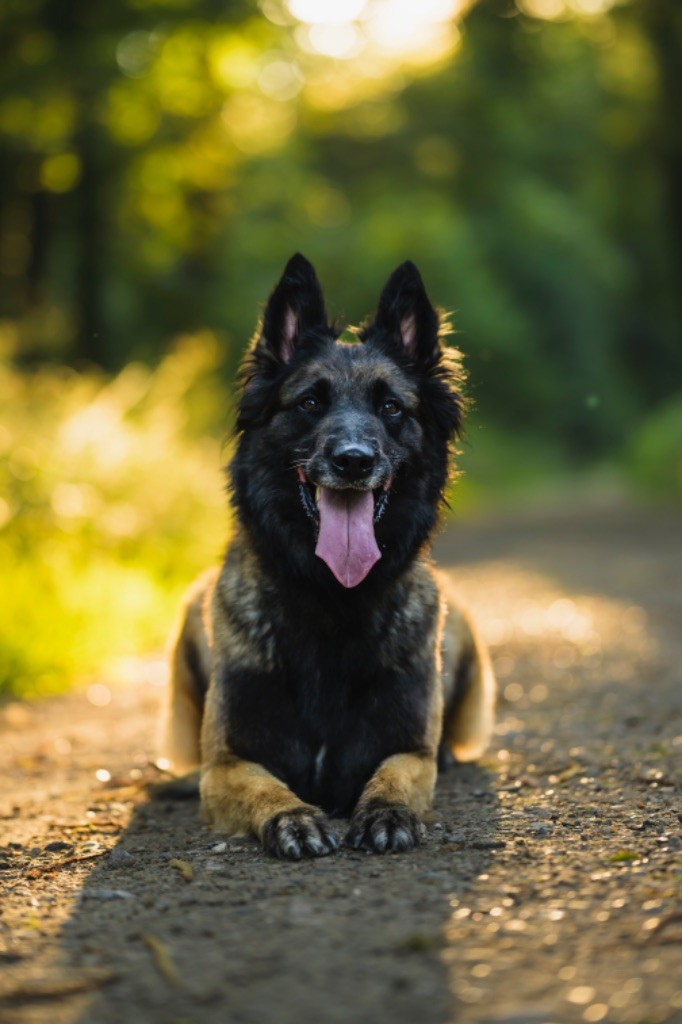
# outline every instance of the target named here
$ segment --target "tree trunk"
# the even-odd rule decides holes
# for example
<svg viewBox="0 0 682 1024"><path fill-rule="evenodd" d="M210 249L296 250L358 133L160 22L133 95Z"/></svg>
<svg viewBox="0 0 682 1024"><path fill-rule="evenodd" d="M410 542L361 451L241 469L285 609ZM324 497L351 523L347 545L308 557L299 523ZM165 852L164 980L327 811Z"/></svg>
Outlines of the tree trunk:
<svg viewBox="0 0 682 1024"><path fill-rule="evenodd" d="M98 158L97 133L86 106L83 113L82 124L76 139L76 148L81 164L81 177L76 194L76 228L78 248L76 270L76 328L75 351L76 358L107 367L109 363L102 309L103 228L102 221L102 176Z"/></svg>

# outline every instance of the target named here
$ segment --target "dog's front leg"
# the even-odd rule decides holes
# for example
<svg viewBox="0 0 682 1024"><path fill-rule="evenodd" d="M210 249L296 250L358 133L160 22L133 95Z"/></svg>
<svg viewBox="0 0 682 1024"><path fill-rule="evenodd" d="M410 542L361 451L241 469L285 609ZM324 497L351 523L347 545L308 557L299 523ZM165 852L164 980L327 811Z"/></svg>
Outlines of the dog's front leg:
<svg viewBox="0 0 682 1024"><path fill-rule="evenodd" d="M339 845L338 838L321 810L298 799L288 787L259 764L227 754L221 762L204 767L201 779L202 806L207 819L217 830L237 834L253 833L261 840L266 852L278 857L297 860L304 856L323 856L333 852Z"/></svg>
<svg viewBox="0 0 682 1024"><path fill-rule="evenodd" d="M393 755L382 762L365 786L351 819L346 844L356 848L376 852L401 852L411 849L419 843L423 832L420 817L430 806L436 779L437 769L435 752L429 751Z"/></svg>

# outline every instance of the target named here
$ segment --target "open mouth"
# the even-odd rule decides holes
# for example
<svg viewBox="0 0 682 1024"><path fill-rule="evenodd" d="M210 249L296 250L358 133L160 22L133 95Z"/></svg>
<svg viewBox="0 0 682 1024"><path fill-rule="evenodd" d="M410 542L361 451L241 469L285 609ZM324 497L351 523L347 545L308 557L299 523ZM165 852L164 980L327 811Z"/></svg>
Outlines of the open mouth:
<svg viewBox="0 0 682 1024"><path fill-rule="evenodd" d="M381 557L375 535L374 528L384 514L389 500L391 480L381 487L370 490L341 489L311 484L302 468L298 467L298 482L301 501L306 515L318 526L317 541L315 552L327 565L338 581L346 588L352 588L364 580L373 566Z"/></svg>
<svg viewBox="0 0 682 1024"><path fill-rule="evenodd" d="M305 513L316 525L320 525L319 499L324 488L309 481L304 472L299 466L298 471L298 481L299 493ZM387 483L380 487L372 489L374 505L373 510L373 521L376 525L383 516L387 508L391 491L391 480ZM366 494L366 491L355 491L347 489L338 489L337 493L341 495ZM332 488L325 488L329 490L337 490Z"/></svg>

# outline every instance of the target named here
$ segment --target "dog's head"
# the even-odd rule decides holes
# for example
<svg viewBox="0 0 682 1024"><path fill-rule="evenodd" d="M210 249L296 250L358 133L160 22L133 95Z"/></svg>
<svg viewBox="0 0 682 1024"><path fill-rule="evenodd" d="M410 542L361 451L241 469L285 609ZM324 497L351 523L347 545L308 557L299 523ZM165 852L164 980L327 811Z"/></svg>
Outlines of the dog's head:
<svg viewBox="0 0 682 1024"><path fill-rule="evenodd" d="M442 320L428 298L417 268L407 261L393 273L382 292L376 314L355 335L351 344L339 340L339 331L328 323L321 287L310 263L298 254L291 259L265 307L262 322L245 361L237 424L239 438L232 474L236 509L250 534L267 553L297 574L332 580L319 558L346 589L360 585L379 561L372 577L399 572L425 541L434 524L447 478L451 445L462 424L461 370L457 351L442 348Z"/></svg>

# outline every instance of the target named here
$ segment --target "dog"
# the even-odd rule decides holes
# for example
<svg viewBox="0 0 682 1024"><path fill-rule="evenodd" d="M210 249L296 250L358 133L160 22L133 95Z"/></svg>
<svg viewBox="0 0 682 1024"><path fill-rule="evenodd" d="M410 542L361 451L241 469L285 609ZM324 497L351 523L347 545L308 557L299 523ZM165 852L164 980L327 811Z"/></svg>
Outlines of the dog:
<svg viewBox="0 0 682 1024"><path fill-rule="evenodd" d="M198 768L203 815L217 830L258 836L267 853L294 860L331 854L341 843L330 817L350 817L345 844L381 854L415 848L425 832L420 818L431 804L439 763L477 759L487 746L493 728L495 683L486 648L428 559L426 549L438 517L464 413L460 354L443 344L445 321L429 300L417 267L406 261L391 275L380 297L376 314L347 340L327 318L322 290L311 263L296 253L269 298L242 367L234 453L229 472L236 527L222 567L204 575L188 594L173 646L166 753L178 769Z"/></svg>

